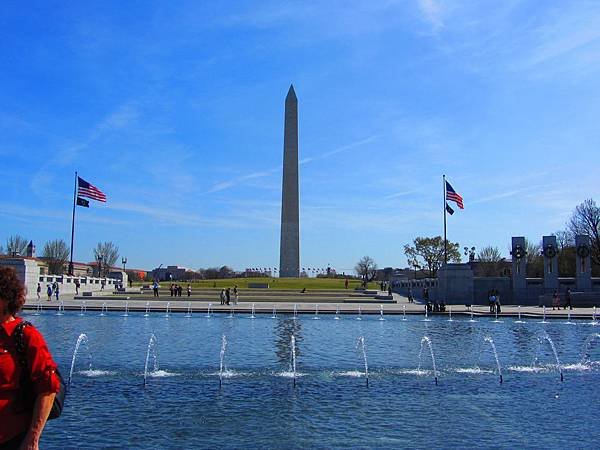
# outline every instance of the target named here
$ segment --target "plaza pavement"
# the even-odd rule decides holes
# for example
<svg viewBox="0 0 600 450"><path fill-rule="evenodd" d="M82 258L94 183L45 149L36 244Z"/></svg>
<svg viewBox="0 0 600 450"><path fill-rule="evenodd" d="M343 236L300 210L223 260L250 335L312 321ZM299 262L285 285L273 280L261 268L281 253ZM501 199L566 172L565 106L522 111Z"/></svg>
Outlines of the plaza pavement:
<svg viewBox="0 0 600 450"><path fill-rule="evenodd" d="M211 312L250 314L254 304L255 314L272 314L274 308L280 314L292 314L295 306L298 314L314 314L317 306L319 314L335 314L337 308L341 314L358 314L360 309L360 314L379 314L382 307L385 315L424 314L424 304L420 302L409 303L407 298L394 292L392 301L376 299L371 296L354 296L343 290L334 296L325 296L329 291L315 291L313 295L299 296L295 293L291 292L270 296L265 291L259 296L250 297L241 292L238 304L220 305L218 294L221 290L215 290L213 299L203 298L193 295L188 299L185 293L180 297L171 297L162 293L158 299L150 295L144 295L127 293L94 293L93 297L62 296L61 300L65 310L80 311L84 300L87 311L101 311L104 305L107 311L125 311L126 302L130 312L145 312L147 308L151 312L165 312L168 302L172 313L187 313L190 306L193 313L206 313L210 304ZM542 318L544 313L543 308L532 306L503 305L500 317L517 317L520 311L521 317ZM429 315L449 315L451 310L452 315L470 316L471 310L464 305L448 305L444 313L429 313ZM591 319L594 313L594 308L575 308L570 312L573 319ZM546 308L546 319L567 319L568 311L563 309L557 310ZM473 316L492 316L487 305L473 305ZM61 304L55 300L48 301L43 298L40 302L43 310L57 310ZM38 300L27 300L24 310L34 310L38 308ZM388 295L381 291L380 295Z"/></svg>

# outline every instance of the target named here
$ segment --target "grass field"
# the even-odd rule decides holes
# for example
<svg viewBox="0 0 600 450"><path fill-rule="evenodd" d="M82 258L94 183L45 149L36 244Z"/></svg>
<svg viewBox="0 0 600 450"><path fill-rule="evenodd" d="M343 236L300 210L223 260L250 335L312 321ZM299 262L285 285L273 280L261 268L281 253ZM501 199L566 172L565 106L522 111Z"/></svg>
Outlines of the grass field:
<svg viewBox="0 0 600 450"><path fill-rule="evenodd" d="M238 278L206 280L191 282L192 288L223 288L232 287L236 285L241 289L248 289L248 283L268 283L271 289L301 290L304 288L312 290L319 289L344 290L344 279L310 278L266 278ZM362 284L357 280L349 280L348 290L352 290ZM368 289L377 289L377 284L373 282L368 285ZM170 282L163 281L160 288L168 288ZM150 281L133 283L137 286L150 284ZM174 281L176 284L180 284L185 288L189 282L184 281L180 282Z"/></svg>

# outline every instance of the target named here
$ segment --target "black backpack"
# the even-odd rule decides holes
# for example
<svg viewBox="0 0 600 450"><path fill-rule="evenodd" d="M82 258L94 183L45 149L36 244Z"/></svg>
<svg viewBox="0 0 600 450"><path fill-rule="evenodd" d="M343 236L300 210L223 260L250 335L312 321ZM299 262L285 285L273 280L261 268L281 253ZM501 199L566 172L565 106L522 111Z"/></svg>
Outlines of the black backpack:
<svg viewBox="0 0 600 450"><path fill-rule="evenodd" d="M21 392L23 404L32 409L35 399L33 389L31 385L31 381L28 375L28 367L26 355L26 349L24 339L24 328L28 326L33 326L29 321L23 321L16 326L13 334L21 368ZM54 419L59 417L62 412L67 391L65 382L60 372L57 367L56 374L59 380L60 386L59 390L55 397L48 419Z"/></svg>

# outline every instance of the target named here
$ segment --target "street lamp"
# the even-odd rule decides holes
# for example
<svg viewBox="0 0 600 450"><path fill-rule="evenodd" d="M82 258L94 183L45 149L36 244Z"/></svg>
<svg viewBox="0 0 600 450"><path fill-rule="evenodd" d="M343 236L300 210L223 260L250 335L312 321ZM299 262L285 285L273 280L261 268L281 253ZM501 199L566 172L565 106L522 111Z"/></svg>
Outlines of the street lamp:
<svg viewBox="0 0 600 450"><path fill-rule="evenodd" d="M127 263L127 259L126 257L122 257L123 271L125 271L125 267Z"/></svg>
<svg viewBox="0 0 600 450"><path fill-rule="evenodd" d="M101 277L102 270L102 266L103 256L104 255L100 254L97 256L98 264L98 277Z"/></svg>
<svg viewBox="0 0 600 450"><path fill-rule="evenodd" d="M474 246L469 249L468 247L464 247L464 255L469 257L469 260L470 262L475 260L475 257L476 249Z"/></svg>

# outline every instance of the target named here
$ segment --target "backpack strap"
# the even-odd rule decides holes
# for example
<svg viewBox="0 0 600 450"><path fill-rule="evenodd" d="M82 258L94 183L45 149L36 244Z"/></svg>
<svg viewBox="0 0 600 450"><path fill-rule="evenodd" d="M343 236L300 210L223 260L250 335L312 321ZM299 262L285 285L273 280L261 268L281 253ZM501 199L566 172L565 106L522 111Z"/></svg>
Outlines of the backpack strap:
<svg viewBox="0 0 600 450"><path fill-rule="evenodd" d="M23 321L16 326L13 332L14 339L15 345L18 355L19 362L21 366L23 375L27 372L28 363L27 365L27 355L26 348L24 340L24 331L25 327L29 326L33 326L29 321Z"/></svg>

